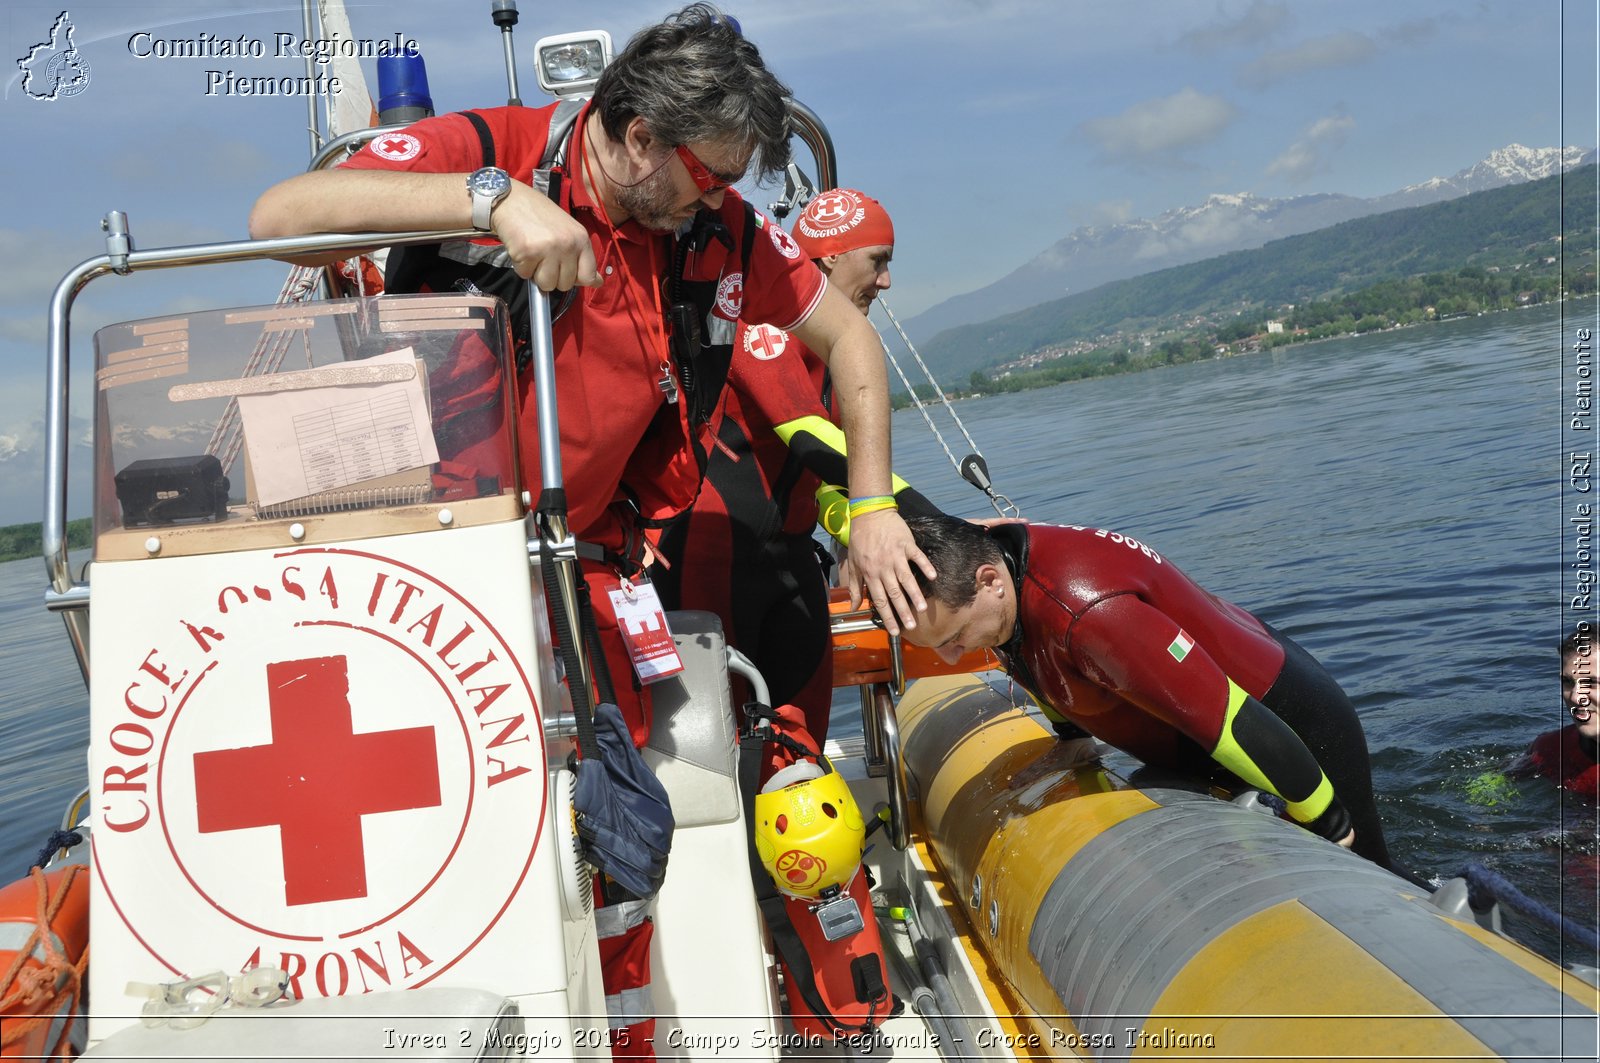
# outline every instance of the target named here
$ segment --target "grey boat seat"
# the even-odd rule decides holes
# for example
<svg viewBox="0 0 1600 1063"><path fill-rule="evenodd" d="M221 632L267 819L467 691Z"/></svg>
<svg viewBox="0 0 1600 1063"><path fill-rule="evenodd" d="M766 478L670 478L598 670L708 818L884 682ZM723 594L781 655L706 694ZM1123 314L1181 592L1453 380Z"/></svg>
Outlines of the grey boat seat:
<svg viewBox="0 0 1600 1063"><path fill-rule="evenodd" d="M726 644L719 617L705 611L674 611L666 616L684 666L684 672L654 684L651 735L641 754L668 791L678 829L735 821L741 812L737 781L737 753L734 716L728 686Z"/></svg>

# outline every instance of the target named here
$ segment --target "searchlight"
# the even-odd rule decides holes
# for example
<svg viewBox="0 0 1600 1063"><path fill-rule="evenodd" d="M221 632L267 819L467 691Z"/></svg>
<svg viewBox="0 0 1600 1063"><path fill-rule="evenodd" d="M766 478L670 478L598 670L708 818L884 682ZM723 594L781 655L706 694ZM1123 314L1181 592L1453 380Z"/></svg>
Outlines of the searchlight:
<svg viewBox="0 0 1600 1063"><path fill-rule="evenodd" d="M591 94L603 68L612 60L612 41L609 33L602 30L587 31L549 36L540 39L535 46L537 77L541 89L551 95L563 98Z"/></svg>

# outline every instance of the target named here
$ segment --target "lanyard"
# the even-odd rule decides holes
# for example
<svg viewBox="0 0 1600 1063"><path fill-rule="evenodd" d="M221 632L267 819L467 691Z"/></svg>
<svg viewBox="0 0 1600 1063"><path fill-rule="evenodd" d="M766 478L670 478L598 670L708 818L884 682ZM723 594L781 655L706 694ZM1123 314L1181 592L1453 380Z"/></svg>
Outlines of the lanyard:
<svg viewBox="0 0 1600 1063"><path fill-rule="evenodd" d="M606 226L612 255L622 271L622 279L629 289L628 310L637 330L646 337L645 362L647 368L659 371L657 386L668 403L678 403L678 386L673 372L661 295L661 280L657 257L659 240L653 236L647 238L651 283L647 285L653 298L654 317L648 313L649 308L635 304L630 291L637 285L619 242L616 227L611 222L590 165L592 153L588 149L588 130L586 121L578 145L584 174L592 191L596 213ZM642 324L639 319L642 312L646 320Z"/></svg>

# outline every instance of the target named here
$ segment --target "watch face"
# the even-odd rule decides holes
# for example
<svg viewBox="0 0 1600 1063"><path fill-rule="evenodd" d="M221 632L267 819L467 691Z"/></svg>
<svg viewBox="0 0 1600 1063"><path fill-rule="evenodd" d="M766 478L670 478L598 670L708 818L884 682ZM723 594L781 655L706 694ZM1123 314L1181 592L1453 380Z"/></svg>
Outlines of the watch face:
<svg viewBox="0 0 1600 1063"><path fill-rule="evenodd" d="M499 196L510 190L510 176L503 170L495 168L484 168L473 173L469 179L469 187L473 192L493 196Z"/></svg>

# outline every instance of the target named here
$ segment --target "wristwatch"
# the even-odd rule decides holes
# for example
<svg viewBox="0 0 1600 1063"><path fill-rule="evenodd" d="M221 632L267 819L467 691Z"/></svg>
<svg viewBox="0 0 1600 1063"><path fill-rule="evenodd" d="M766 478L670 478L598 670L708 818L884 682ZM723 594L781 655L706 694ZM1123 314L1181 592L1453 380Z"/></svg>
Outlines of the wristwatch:
<svg viewBox="0 0 1600 1063"><path fill-rule="evenodd" d="M467 177L467 188L471 199L473 228L486 232L491 231L491 213L494 207L509 194L512 180L506 171L497 167L483 167Z"/></svg>

